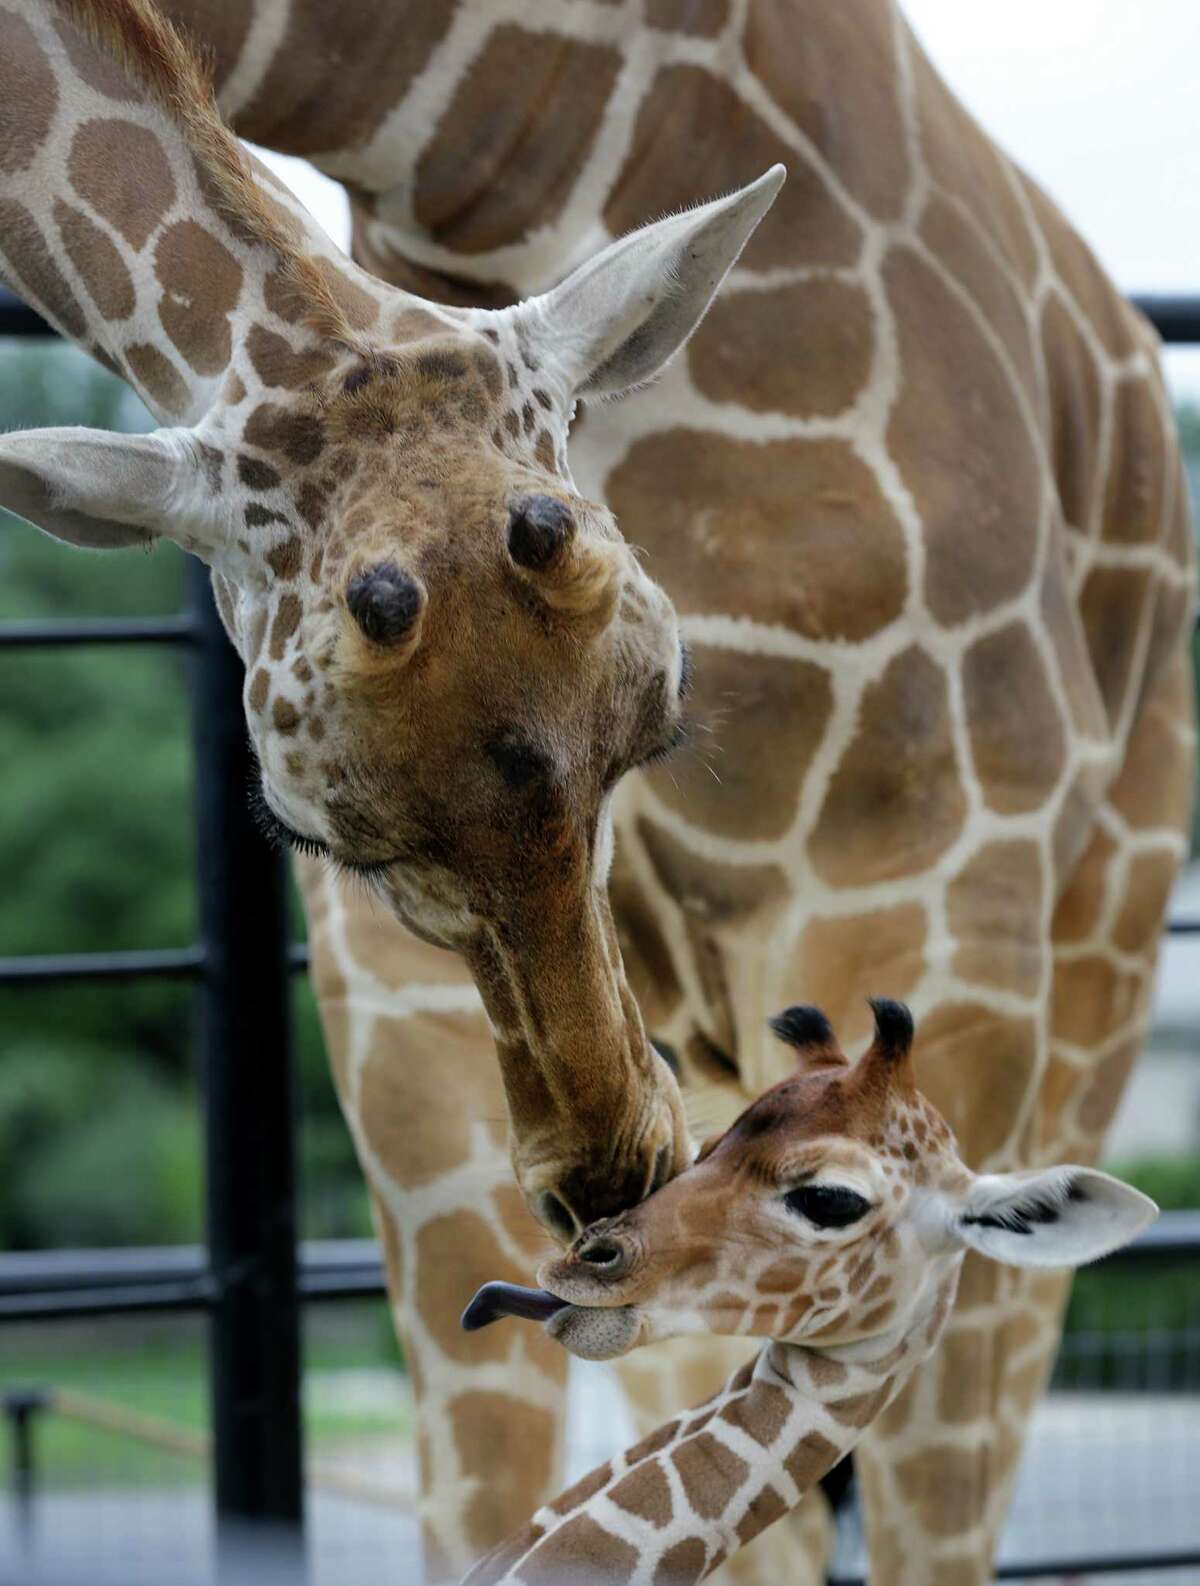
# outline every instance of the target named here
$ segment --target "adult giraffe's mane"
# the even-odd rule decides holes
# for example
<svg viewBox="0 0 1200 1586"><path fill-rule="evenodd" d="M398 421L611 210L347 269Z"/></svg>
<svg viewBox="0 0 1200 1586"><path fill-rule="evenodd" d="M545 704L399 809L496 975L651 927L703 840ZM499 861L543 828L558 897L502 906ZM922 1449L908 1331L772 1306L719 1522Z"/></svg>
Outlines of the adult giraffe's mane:
<svg viewBox="0 0 1200 1586"><path fill-rule="evenodd" d="M50 0L51 8L84 35L164 113L181 134L195 160L206 194L239 237L271 251L278 259L275 273L283 298L299 320L318 335L353 349L359 341L322 274L300 249L254 179L247 153L223 120L216 104L210 63L149 0Z"/></svg>

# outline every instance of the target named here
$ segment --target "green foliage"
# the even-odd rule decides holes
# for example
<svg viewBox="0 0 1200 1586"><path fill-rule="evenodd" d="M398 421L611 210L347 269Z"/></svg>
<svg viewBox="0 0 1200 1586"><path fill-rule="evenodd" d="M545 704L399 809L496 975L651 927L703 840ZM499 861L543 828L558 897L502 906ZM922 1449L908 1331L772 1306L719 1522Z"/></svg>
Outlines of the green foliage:
<svg viewBox="0 0 1200 1586"><path fill-rule="evenodd" d="M6 881L0 916L0 955L91 952L186 945L196 938L189 703L184 659L170 648L0 650L0 873ZM0 1248L195 1240L202 1230L202 1170L193 1073L195 1024L190 991L166 981L130 985L71 984L0 992ZM168 543L147 552L89 553L69 550L0 511L0 621L166 614L181 606L184 557ZM148 427L149 416L121 383L66 346L36 342L0 343L0 427L75 424L130 430ZM296 1029L305 1112L301 1163L314 1215L301 1218L306 1232L333 1235L366 1231L365 1193L332 1092L312 999L299 996Z"/></svg>

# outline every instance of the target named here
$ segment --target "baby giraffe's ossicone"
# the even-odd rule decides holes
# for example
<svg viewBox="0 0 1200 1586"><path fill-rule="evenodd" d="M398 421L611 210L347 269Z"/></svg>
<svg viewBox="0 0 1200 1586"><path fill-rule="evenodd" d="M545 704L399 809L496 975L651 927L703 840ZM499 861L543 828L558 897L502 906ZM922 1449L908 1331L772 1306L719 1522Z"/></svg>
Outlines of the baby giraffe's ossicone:
<svg viewBox="0 0 1200 1586"><path fill-rule="evenodd" d="M947 1123L916 1088L911 1059L913 1020L903 1004L876 1001L874 1043L856 1064L845 1059L825 1018L816 1008L794 1007L772 1021L775 1032L798 1051L796 1073L752 1103L725 1134L706 1143L692 1167L633 1210L589 1228L566 1254L541 1267L541 1291L488 1284L462 1318L468 1329L510 1314L540 1320L569 1351L589 1360L618 1356L643 1343L691 1332L761 1336L770 1342L717 1395L583 1479L471 1572L472 1586L512 1580L535 1586L605 1586L644 1578L659 1586L691 1586L788 1510L847 1452L936 1344L949 1314L966 1250L1012 1265L1058 1267L1088 1263L1131 1239L1157 1214L1152 1200L1094 1168L1071 1166L979 1176L964 1166Z"/></svg>

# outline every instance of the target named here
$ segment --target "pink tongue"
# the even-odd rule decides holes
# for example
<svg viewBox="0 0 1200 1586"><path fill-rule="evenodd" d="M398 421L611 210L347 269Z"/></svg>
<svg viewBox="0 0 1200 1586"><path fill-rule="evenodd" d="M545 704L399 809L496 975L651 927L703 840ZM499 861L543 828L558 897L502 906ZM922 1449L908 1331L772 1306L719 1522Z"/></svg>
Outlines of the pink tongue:
<svg viewBox="0 0 1200 1586"><path fill-rule="evenodd" d="M466 1331L478 1330L505 1316L519 1317L537 1321L545 1321L565 1307L566 1303L544 1290L532 1289L504 1282L491 1282L480 1288L462 1315L461 1326Z"/></svg>

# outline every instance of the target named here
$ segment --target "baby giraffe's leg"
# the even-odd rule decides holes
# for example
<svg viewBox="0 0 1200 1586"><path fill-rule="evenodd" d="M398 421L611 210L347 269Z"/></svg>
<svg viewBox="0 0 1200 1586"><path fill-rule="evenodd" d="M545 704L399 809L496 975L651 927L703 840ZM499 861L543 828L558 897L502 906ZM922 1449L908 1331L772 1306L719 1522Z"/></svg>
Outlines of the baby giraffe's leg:
<svg viewBox="0 0 1200 1586"><path fill-rule="evenodd" d="M1024 1120L1015 1117L1011 1166L1095 1160L1135 1057L1142 1048L1168 895L1185 850L1194 762L1190 671L1182 658L1155 684L1131 737L1122 771L1107 796L1084 854L1056 905L1051 934L1046 1056L1033 1106ZM1053 1362L1070 1277L1057 1272L1038 1274L999 1267L968 1256L957 1304L940 1347L868 1433L856 1455L868 1514L873 1578L892 1586L980 1586L991 1578L990 1566L1031 1414ZM962 1120L958 1135L966 1153L979 1165L981 1138L1004 1125L1002 1067L1020 1052L1016 1040L1005 1051L982 1018L938 1059L936 1074L917 1065L923 1089L954 1119L952 1076L959 1062L962 1090L986 1099L993 1111ZM972 1056L991 1048L1000 1062L989 1087L966 1078ZM937 1014L922 1021L926 1034Z"/></svg>
<svg viewBox="0 0 1200 1586"><path fill-rule="evenodd" d="M457 957L418 942L365 896L312 861L300 866L310 930L314 980L341 1103L369 1184L386 1261L393 1316L406 1353L417 1409L421 1522L427 1581L443 1585L460 1577L562 1485L562 1424L567 1356L537 1328L507 1326L467 1335L459 1327L460 1312L480 1284L495 1278L526 1282L549 1243L525 1208L514 1184L505 1146L506 1112L494 1046L474 988Z"/></svg>
<svg viewBox="0 0 1200 1586"><path fill-rule="evenodd" d="M615 1363L640 1436L645 1436L685 1408L703 1403L761 1349L761 1340L691 1335L641 1349ZM821 1586L832 1547L832 1523L829 1505L819 1486L806 1493L798 1507L724 1562L707 1580L720 1586Z"/></svg>

